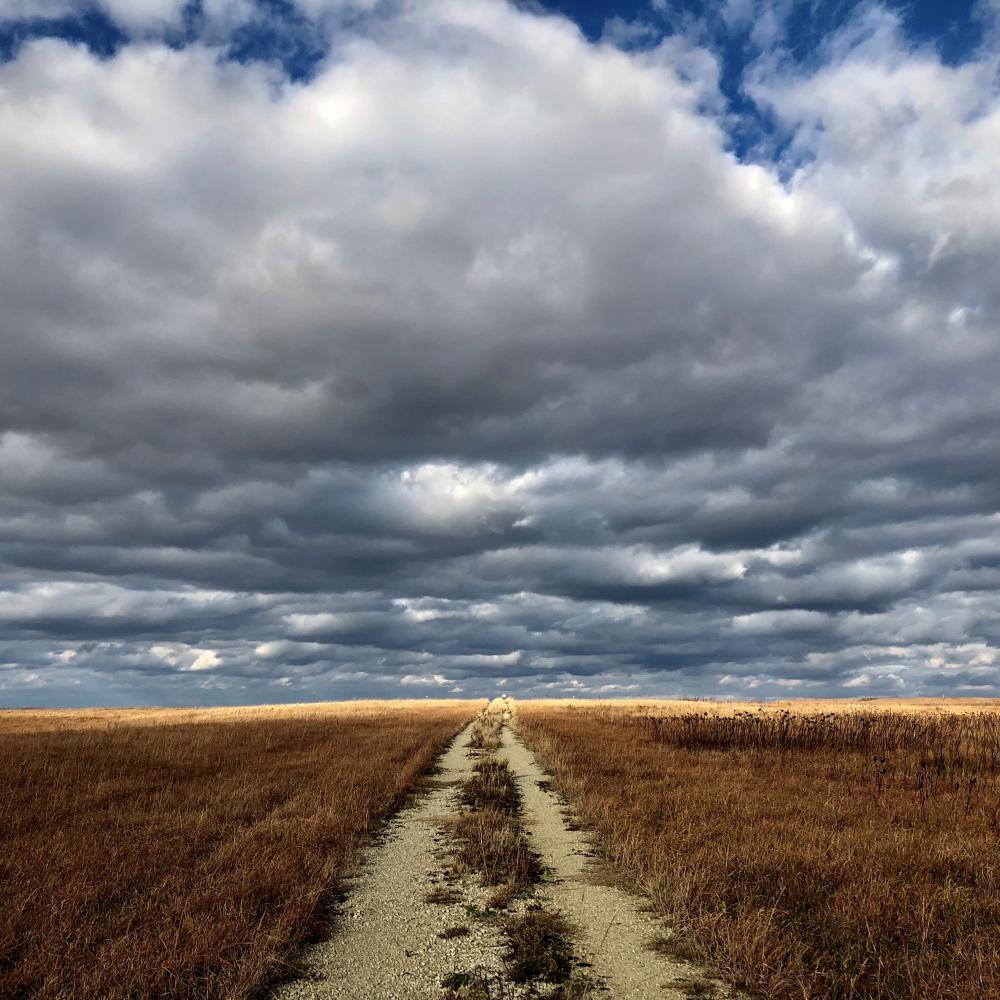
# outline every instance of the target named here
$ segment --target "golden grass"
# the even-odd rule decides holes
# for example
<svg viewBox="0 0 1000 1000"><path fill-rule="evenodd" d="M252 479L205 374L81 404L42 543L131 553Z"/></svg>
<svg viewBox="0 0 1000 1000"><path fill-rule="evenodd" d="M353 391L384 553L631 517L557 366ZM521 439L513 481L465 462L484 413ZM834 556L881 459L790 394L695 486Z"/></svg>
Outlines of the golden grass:
<svg viewBox="0 0 1000 1000"><path fill-rule="evenodd" d="M396 807L478 705L451 702L435 704L330 705L206 711L6 712L0 718L0 988L0 996L118 1000L148 996L207 1000L252 997L287 968L299 944L323 930L340 881L369 832Z"/></svg>
<svg viewBox="0 0 1000 1000"><path fill-rule="evenodd" d="M758 706L687 703L519 704L518 727L595 830L608 858L626 880L645 891L694 954L705 954L757 996L781 1000L963 1000L1000 994L1000 722L995 702L831 702Z"/></svg>
<svg viewBox="0 0 1000 1000"><path fill-rule="evenodd" d="M628 698L602 699L537 699L516 702L518 707L529 705L537 709L574 709L578 710L667 715L694 712L725 716L747 711L775 712L790 711L799 714L816 714L820 713L851 714L860 711L885 712L896 714L960 714L1000 710L1000 698L929 698L867 698L791 699L759 701L690 698L686 699Z"/></svg>
<svg viewBox="0 0 1000 1000"><path fill-rule="evenodd" d="M16 732L35 732L68 729L106 729L122 726L176 725L192 723L236 722L272 719L332 718L339 719L355 715L372 716L387 711L418 709L448 709L457 705L456 701L447 699L422 699L418 701L406 700L301 703L208 708L145 707L137 708L0 709L0 734ZM469 715L482 708L483 702L465 703L465 710Z"/></svg>

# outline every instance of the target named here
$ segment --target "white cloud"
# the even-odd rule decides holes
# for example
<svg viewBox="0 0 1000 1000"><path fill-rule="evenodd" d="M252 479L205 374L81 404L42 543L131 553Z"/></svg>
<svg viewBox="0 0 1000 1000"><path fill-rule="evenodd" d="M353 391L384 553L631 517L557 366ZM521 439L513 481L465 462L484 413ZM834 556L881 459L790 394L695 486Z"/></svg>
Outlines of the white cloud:
<svg viewBox="0 0 1000 1000"><path fill-rule="evenodd" d="M59 17L64 16L72 11L74 5L68 0L0 0L0 20L10 19Z"/></svg>
<svg viewBox="0 0 1000 1000"><path fill-rule="evenodd" d="M198 654L186 669L190 671L198 671L214 669L222 664L222 660L214 650L195 649L190 651Z"/></svg>
<svg viewBox="0 0 1000 1000"><path fill-rule="evenodd" d="M735 616L732 620L732 627L737 633L758 635L765 634L785 634L822 628L830 623L828 616L820 612L797 610L759 612Z"/></svg>
<svg viewBox="0 0 1000 1000"><path fill-rule="evenodd" d="M404 686L431 686L442 687L453 683L445 677L439 674L425 675L405 674L400 679L400 683Z"/></svg>

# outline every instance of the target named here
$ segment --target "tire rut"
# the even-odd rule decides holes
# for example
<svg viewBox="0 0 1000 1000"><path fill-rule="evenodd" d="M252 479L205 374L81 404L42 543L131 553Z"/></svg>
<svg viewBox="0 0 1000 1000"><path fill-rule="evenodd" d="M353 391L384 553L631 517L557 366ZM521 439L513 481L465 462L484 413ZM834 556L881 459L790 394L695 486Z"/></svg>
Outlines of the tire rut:
<svg viewBox="0 0 1000 1000"><path fill-rule="evenodd" d="M450 837L442 828L443 821L456 810L456 787L469 775L474 761L466 755L471 726L463 730L440 759L434 787L390 821L377 842L368 849L358 875L352 881L329 939L304 949L302 959L305 975L276 989L271 1000L436 1000L442 995L441 976L458 969L481 969L494 975L500 972L500 931L495 925L471 919L466 905L485 908L486 891L472 878L448 882ZM438 935L458 926L469 929L464 935L444 939ZM436 889L447 902L430 903L426 897Z"/></svg>
<svg viewBox="0 0 1000 1000"><path fill-rule="evenodd" d="M622 1000L685 1000L690 996L725 999L735 996L704 968L665 957L650 950L647 942L664 933L663 925L643 907L641 899L610 884L609 873L595 856L594 848L585 833L571 829L564 818L562 805L556 795L548 790L548 778L527 746L507 728L498 756L507 761L516 778L523 798L524 823L533 848L541 855L549 876L536 894L547 908L560 911L576 926L575 941L580 957L592 967L593 974L606 985L607 992L594 994Z"/></svg>

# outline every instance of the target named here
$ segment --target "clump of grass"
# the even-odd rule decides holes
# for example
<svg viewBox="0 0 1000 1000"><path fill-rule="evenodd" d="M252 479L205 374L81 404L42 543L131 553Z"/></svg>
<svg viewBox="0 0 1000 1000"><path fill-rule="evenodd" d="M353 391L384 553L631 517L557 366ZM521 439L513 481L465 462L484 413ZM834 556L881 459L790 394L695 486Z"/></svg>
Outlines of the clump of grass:
<svg viewBox="0 0 1000 1000"><path fill-rule="evenodd" d="M455 925L447 928L437 934L439 938L447 940L468 936L471 932L468 926L462 925Z"/></svg>
<svg viewBox="0 0 1000 1000"><path fill-rule="evenodd" d="M485 884L491 886L505 885L510 895L516 895L539 881L542 873L542 866L537 854L529 846L518 819L501 810L486 808L462 814L454 820L453 827L459 846L456 858L464 868L477 872Z"/></svg>
<svg viewBox="0 0 1000 1000"><path fill-rule="evenodd" d="M722 707L689 712L634 705L568 708L521 704L518 727L600 839L602 851L627 881L648 891L656 911L681 932L682 958L710 957L726 977L771 1000L953 1000L1000 995L1000 720L998 712L886 711L866 705L864 709L736 711Z"/></svg>
<svg viewBox="0 0 1000 1000"><path fill-rule="evenodd" d="M444 990L441 1000L514 1000L515 995L513 985L502 976L477 967L473 970L452 972L442 977L442 986Z"/></svg>
<svg viewBox="0 0 1000 1000"><path fill-rule="evenodd" d="M545 1000L580 1000L597 996L607 996L607 988L603 981L578 968L573 971L567 980L554 986L545 996Z"/></svg>
<svg viewBox="0 0 1000 1000"><path fill-rule="evenodd" d="M503 725L503 713L491 704L478 715L473 724L468 745L470 751L480 753L492 753L500 748Z"/></svg>
<svg viewBox="0 0 1000 1000"><path fill-rule="evenodd" d="M520 915L509 918L505 923L506 950L504 956L505 969L514 983L536 982L562 983L569 979L575 964L570 926L562 914L533 907Z"/></svg>
<svg viewBox="0 0 1000 1000"><path fill-rule="evenodd" d="M463 785L459 798L461 804L472 811L489 808L513 816L520 815L522 803L521 795L513 774L506 763L492 758L484 758L475 765L472 776Z"/></svg>
<svg viewBox="0 0 1000 1000"><path fill-rule="evenodd" d="M673 985L682 991L689 1000L708 1000L718 995L718 985L707 978L684 978L676 981Z"/></svg>
<svg viewBox="0 0 1000 1000"><path fill-rule="evenodd" d="M436 887L426 894L424 898L426 903L437 905L447 905L460 902L463 898L461 893L455 889L448 887Z"/></svg>
<svg viewBox="0 0 1000 1000"><path fill-rule="evenodd" d="M664 935L656 936L648 945L650 950L678 961L696 963L705 962L706 956L703 948L689 938L678 934Z"/></svg>
<svg viewBox="0 0 1000 1000"><path fill-rule="evenodd" d="M513 883L506 883L497 887L489 896L486 901L486 907L492 911L501 911L506 910L513 901L524 889Z"/></svg>

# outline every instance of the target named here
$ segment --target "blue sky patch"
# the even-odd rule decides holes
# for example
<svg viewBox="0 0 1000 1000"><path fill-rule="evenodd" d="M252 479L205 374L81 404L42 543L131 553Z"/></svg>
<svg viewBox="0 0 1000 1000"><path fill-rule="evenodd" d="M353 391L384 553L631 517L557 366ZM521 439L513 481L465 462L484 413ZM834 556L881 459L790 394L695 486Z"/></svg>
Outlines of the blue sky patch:
<svg viewBox="0 0 1000 1000"><path fill-rule="evenodd" d="M76 15L52 19L36 18L13 20L0 20L0 60L7 61L15 57L24 43L39 38L57 38L85 45L96 54L102 57L112 57L128 40L128 35L98 8L90 7Z"/></svg>

